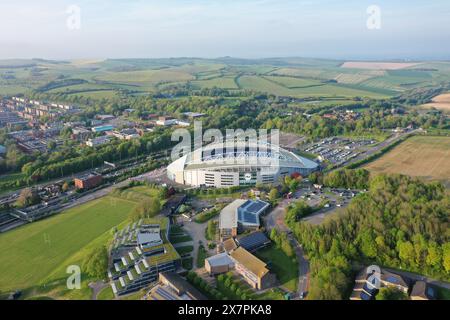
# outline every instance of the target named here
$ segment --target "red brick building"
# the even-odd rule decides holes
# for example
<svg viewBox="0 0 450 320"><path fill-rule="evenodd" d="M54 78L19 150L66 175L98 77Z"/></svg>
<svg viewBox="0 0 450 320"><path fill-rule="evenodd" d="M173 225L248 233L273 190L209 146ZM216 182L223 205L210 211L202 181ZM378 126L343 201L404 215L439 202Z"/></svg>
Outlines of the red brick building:
<svg viewBox="0 0 450 320"><path fill-rule="evenodd" d="M74 183L76 188L79 189L89 189L98 186L102 181L102 177L100 174L94 173L90 173L88 174L74 179Z"/></svg>

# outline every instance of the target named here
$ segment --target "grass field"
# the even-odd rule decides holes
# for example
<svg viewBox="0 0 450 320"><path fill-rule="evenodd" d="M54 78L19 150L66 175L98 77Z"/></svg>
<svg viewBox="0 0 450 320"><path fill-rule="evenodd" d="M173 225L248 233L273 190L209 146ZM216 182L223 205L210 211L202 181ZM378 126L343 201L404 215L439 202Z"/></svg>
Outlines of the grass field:
<svg viewBox="0 0 450 320"><path fill-rule="evenodd" d="M112 228L126 220L129 212L134 208L135 203L127 200L105 197L68 210L62 213L44 220L33 223L0 235L0 287L2 291L27 288L39 285L47 284L51 286L52 281L56 281L65 275L65 271L68 265L81 261L84 250L95 242L106 244L108 238L113 237L108 233Z"/></svg>
<svg viewBox="0 0 450 320"><path fill-rule="evenodd" d="M450 137L426 136L416 136L408 139L378 159L364 166L367 169L374 173L396 173L423 178L427 180L437 180L447 182L450 180Z"/></svg>
<svg viewBox="0 0 450 320"><path fill-rule="evenodd" d="M296 291L298 283L298 267L297 263L290 258L280 249L273 245L263 249L256 252L256 255L261 259L266 262L271 262L271 268L276 275L282 286L289 290L293 292Z"/></svg>
<svg viewBox="0 0 450 320"><path fill-rule="evenodd" d="M93 99L118 99L117 89L129 90L138 95L146 94L170 87L189 84L196 90L216 87L235 91L247 89L283 96L324 98L352 98L356 97L387 98L409 89L450 81L450 62L426 62L412 63L390 62L349 62L333 60L297 58L241 59L227 58L215 59L177 58L175 59L119 59L97 60L52 61L27 60L0 60L0 95L27 93L34 89L46 91L46 86L51 82L63 80L85 80L82 84L60 83L61 87L55 88L50 86L47 92L81 96Z"/></svg>

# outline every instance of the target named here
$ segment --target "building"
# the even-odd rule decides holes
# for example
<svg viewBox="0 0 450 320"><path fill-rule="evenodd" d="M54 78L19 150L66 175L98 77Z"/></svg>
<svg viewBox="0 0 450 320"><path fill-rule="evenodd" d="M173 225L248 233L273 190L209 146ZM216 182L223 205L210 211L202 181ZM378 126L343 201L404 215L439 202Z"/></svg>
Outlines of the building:
<svg viewBox="0 0 450 320"><path fill-rule="evenodd" d="M397 289L401 291L406 294L408 294L409 288L409 280L397 274L388 271L383 269L380 270L381 272L379 279L379 288L376 287L376 280L374 277L370 278L372 274L368 273L366 268L363 268L356 277L355 284L350 300L373 300L381 287L392 287Z"/></svg>
<svg viewBox="0 0 450 320"><path fill-rule="evenodd" d="M406 294L408 293L410 285L410 280L397 274L389 272L385 270L381 270L381 285L383 286L390 287L394 287L399 290Z"/></svg>
<svg viewBox="0 0 450 320"><path fill-rule="evenodd" d="M223 251L229 253L237 248L238 246L234 239L233 238L229 238L221 243Z"/></svg>
<svg viewBox="0 0 450 320"><path fill-rule="evenodd" d="M203 186L220 188L225 187L249 185L254 185L257 183L278 183L279 178L296 173L305 176L318 169L318 164L308 159L299 156L291 152L281 148L267 144L258 143L250 144L243 142L236 142L235 146L230 148L225 148L223 144L218 143L214 143L187 154L171 163L167 169L168 178L178 183L193 186Z"/></svg>
<svg viewBox="0 0 450 320"><path fill-rule="evenodd" d="M181 264L181 260L179 255L173 246L167 240L169 236L170 222L168 218L160 219L142 219L138 222L130 224L115 234L111 248L110 267L109 265L108 275L113 292L118 296L137 291L158 280L160 273L175 271ZM163 242L159 244L152 242L150 246L141 247L138 236L150 229L156 230L156 226L164 236L158 235Z"/></svg>
<svg viewBox="0 0 450 320"><path fill-rule="evenodd" d="M139 138L140 136L137 130L133 128L128 128L130 129L123 129L119 131L114 131L110 134L122 140L130 140L135 138Z"/></svg>
<svg viewBox="0 0 450 320"><path fill-rule="evenodd" d="M150 291L148 295L147 300L207 300L207 298L202 294L193 286L178 274L174 272L163 272L159 274L159 284Z"/></svg>
<svg viewBox="0 0 450 320"><path fill-rule="evenodd" d="M148 225L148 226L141 228L137 234L137 244L141 250L143 250L156 246L161 245L163 242L160 236L160 229L159 225Z"/></svg>
<svg viewBox="0 0 450 320"><path fill-rule="evenodd" d="M116 118L112 115L107 114L105 115L98 115L95 117L99 120L104 121L109 121L114 119Z"/></svg>
<svg viewBox="0 0 450 320"><path fill-rule="evenodd" d="M189 118L195 119L196 118L202 117L206 115L205 113L188 112L184 112L183 115Z"/></svg>
<svg viewBox="0 0 450 320"><path fill-rule="evenodd" d="M186 201L187 197L185 194L174 194L170 196L170 197L163 206L163 207L160 213L165 216L167 216L175 213L182 204Z"/></svg>
<svg viewBox="0 0 450 320"><path fill-rule="evenodd" d="M104 144L109 143L112 138L111 136L99 136L101 137L92 138L88 139L85 143L86 145L90 147L94 147L99 146Z"/></svg>
<svg viewBox="0 0 450 320"><path fill-rule="evenodd" d="M102 177L100 174L94 173L89 173L87 174L82 176L74 179L74 183L76 188L79 189L84 189L84 190L93 188L99 185L102 181Z"/></svg>
<svg viewBox="0 0 450 320"><path fill-rule="evenodd" d="M267 267L267 264L253 255L242 247L239 247L230 253L230 257L234 260L235 269L252 288L260 290L268 288L274 285L276 281L275 275L271 273Z"/></svg>
<svg viewBox="0 0 450 320"><path fill-rule="evenodd" d="M413 287L411 292L410 297L413 300L432 300L436 299L436 292L434 288L424 281L416 281Z"/></svg>
<svg viewBox="0 0 450 320"><path fill-rule="evenodd" d="M242 247L247 250L247 251L252 252L265 247L271 244L271 242L264 233L260 231L257 231L236 239L237 243Z"/></svg>
<svg viewBox="0 0 450 320"><path fill-rule="evenodd" d="M211 275L214 275L228 272L234 268L234 261L229 255L227 252L223 252L205 259L205 268L207 272Z"/></svg>
<svg viewBox="0 0 450 320"><path fill-rule="evenodd" d="M174 117L165 116L160 116L156 122L156 125L161 126L169 126L177 124L177 121L179 120L172 118Z"/></svg>
<svg viewBox="0 0 450 320"><path fill-rule="evenodd" d="M91 130L95 133L99 132L112 131L114 128L114 126L110 125L104 125L100 126L92 127Z"/></svg>
<svg viewBox="0 0 450 320"><path fill-rule="evenodd" d="M237 236L239 231L251 229L258 229L260 226L260 215L269 207L269 203L259 200L249 200L237 199L221 210L219 221L219 226L220 236L222 240Z"/></svg>

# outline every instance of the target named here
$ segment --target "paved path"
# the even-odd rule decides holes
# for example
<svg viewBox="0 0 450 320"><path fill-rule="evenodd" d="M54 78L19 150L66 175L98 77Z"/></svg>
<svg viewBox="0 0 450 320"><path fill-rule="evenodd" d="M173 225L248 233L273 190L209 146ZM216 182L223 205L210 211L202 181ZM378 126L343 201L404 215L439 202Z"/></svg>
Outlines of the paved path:
<svg viewBox="0 0 450 320"><path fill-rule="evenodd" d="M190 240L192 241L188 241L174 244L172 245L176 248L188 246L192 246L194 245L194 241Z"/></svg>
<svg viewBox="0 0 450 320"><path fill-rule="evenodd" d="M208 252L210 254L215 254L214 250L208 249L207 244L208 242L205 236L205 231L207 226L207 222L199 224L199 223L192 221L185 221L183 227L186 232L192 237L193 241L193 248L192 255L194 259L193 264L194 269L198 268L196 262L200 241Z"/></svg>
<svg viewBox="0 0 450 320"><path fill-rule="evenodd" d="M97 296L101 290L102 290L106 287L110 285L109 284L108 282L99 281L97 282L93 282L89 283L89 286L92 290L93 291L92 296L92 300L97 300Z"/></svg>

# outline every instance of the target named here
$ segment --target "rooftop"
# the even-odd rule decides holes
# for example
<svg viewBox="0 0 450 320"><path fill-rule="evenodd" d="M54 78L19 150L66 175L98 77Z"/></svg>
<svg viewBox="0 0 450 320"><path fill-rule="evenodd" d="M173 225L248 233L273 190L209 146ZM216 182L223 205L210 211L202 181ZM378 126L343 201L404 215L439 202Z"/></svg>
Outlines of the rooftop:
<svg viewBox="0 0 450 320"><path fill-rule="evenodd" d="M259 277L261 277L268 273L267 264L259 259L243 248L239 247L229 255L237 262Z"/></svg>
<svg viewBox="0 0 450 320"><path fill-rule="evenodd" d="M209 265L212 267L222 266L226 265L230 265L234 264L233 260L232 260L228 254L229 253L224 252L207 258L206 261L208 261Z"/></svg>
<svg viewBox="0 0 450 320"><path fill-rule="evenodd" d="M206 300L206 297L202 294L193 286L183 278L174 272L164 272L159 275L161 282L166 283L176 291L179 296L185 299L187 295L190 299L189 300L193 299L196 300Z"/></svg>
<svg viewBox="0 0 450 320"><path fill-rule="evenodd" d="M260 231L258 231L249 234L238 239L237 242L238 242L240 246L249 251L251 251L266 245L271 242L270 241L264 233Z"/></svg>
<svg viewBox="0 0 450 320"><path fill-rule="evenodd" d="M259 226L259 216L269 205L269 203L259 200L247 200L237 209L238 217L238 221L243 224L255 225Z"/></svg>
<svg viewBox="0 0 450 320"><path fill-rule="evenodd" d="M435 299L436 294L434 289L427 284L426 282L422 281L416 281L416 282L413 287L411 293L411 297L419 297L425 299Z"/></svg>
<svg viewBox="0 0 450 320"><path fill-rule="evenodd" d="M236 242L235 242L233 238L226 239L228 240L223 241L223 247L226 252L229 252L237 248Z"/></svg>
<svg viewBox="0 0 450 320"><path fill-rule="evenodd" d="M219 227L222 229L227 229L236 228L237 226L237 213L236 215L237 210L240 206L246 202L246 200L241 199L237 199L222 209L221 214L220 212Z"/></svg>

